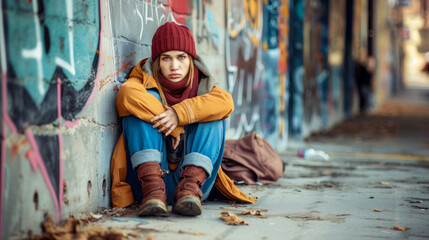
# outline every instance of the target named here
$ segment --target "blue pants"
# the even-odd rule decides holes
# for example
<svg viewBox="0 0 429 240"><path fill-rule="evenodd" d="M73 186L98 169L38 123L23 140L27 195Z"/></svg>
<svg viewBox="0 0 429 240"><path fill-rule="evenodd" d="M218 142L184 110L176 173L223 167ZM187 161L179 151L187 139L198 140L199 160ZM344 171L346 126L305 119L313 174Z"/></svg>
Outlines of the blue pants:
<svg viewBox="0 0 429 240"><path fill-rule="evenodd" d="M173 197L177 185L180 179L181 170L188 165L192 165L200 167L204 169L208 176L201 188L203 194L202 201L208 197L213 186L221 163L224 149L225 137L225 123L222 119L217 121L190 124L185 126L186 141L183 155L176 170L171 170L164 175L164 179L166 190L168 204L173 204ZM127 174L127 180L133 188L134 197L139 201L141 198L141 188L137 178L136 167L143 163L150 162L155 162L160 163L162 169L169 170L165 142L162 136L162 133L158 133L158 129L153 127L153 123L148 123L134 116L128 116L123 118L123 131L128 162L129 169L133 169L132 173ZM148 92L155 96L160 100L159 95L156 91L150 90Z"/></svg>

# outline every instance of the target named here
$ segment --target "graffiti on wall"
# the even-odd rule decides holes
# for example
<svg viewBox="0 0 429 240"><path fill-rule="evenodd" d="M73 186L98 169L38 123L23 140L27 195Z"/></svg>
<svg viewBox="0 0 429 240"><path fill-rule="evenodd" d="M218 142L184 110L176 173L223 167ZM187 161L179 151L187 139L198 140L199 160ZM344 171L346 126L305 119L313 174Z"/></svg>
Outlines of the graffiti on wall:
<svg viewBox="0 0 429 240"><path fill-rule="evenodd" d="M60 220L63 196L62 162L61 158L62 146L62 138L59 131L45 132L44 127L49 126L54 129L73 126L78 123L77 114L92 100L97 82L97 77L101 42L99 41L101 29L100 10L97 0L85 2L68 0L56 1L52 0L30 1L18 1L10 0L3 3L0 18L2 19L0 31L2 43L1 49L2 55L2 160L1 201L7 201L3 195L5 159L13 159L17 154L22 152L29 161L33 170L41 172L54 203L57 220ZM25 136L24 140L11 143L9 154L7 157L5 142L8 133Z"/></svg>
<svg viewBox="0 0 429 240"><path fill-rule="evenodd" d="M195 28L193 25L193 31L195 36L195 40L197 45L200 50L214 49L216 53L219 52L219 48L221 40L221 31L219 27L216 22L215 17L207 6L206 1L204 0L194 1L194 5L193 7L195 16L194 18L196 21Z"/></svg>
<svg viewBox="0 0 429 240"><path fill-rule="evenodd" d="M329 77L328 64L328 12L329 8L328 1L324 0L312 0L306 2L307 6L306 8L305 23L307 26L304 39L307 40L305 44L309 48L305 51L304 62L306 73L304 83L304 97L303 101L304 107L304 122L311 128L313 124L325 126L327 125L327 106Z"/></svg>
<svg viewBox="0 0 429 240"><path fill-rule="evenodd" d="M254 130L262 134L261 109L261 104L263 96L262 75L264 70L264 66L261 61L260 50L260 43L262 31L262 3L258 0L247 0L243 1L233 0L227 0L225 3L226 8L225 51L228 90L234 98L235 110L229 119L230 123L230 128L233 132L233 138L238 138Z"/></svg>
<svg viewBox="0 0 429 240"><path fill-rule="evenodd" d="M114 59L116 71L100 81L100 89L109 82L116 81L117 85L114 90L119 89L119 85L123 83L128 72L134 66L142 59L149 57L151 52L151 43L152 37L158 27L167 21L171 21L188 26L193 32L198 49L205 51L208 49L213 49L218 53L221 40L220 28L215 21L214 16L208 8L205 0L196 0L192 2L185 0L171 1L151 0L147 1L143 0L127 0L119 1L109 0L109 5L112 27L112 40L114 48Z"/></svg>
<svg viewBox="0 0 429 240"><path fill-rule="evenodd" d="M290 94L288 103L289 131L292 137L300 140L302 133L303 105L302 101L303 95L303 77L304 73L303 60L303 52L304 40L303 36L304 22L304 0L290 0L289 5L291 10L290 13L290 22L294 24L290 24L289 45L289 58L288 65L289 63L288 73L290 81L288 91Z"/></svg>
<svg viewBox="0 0 429 240"><path fill-rule="evenodd" d="M289 86L288 71L288 63L289 53L288 49L289 27L289 0L280 0L279 11L279 16L278 20L279 24L279 46L280 56L278 65L279 77L280 101L280 127L279 125L280 141L281 139L280 146L282 147L286 147L288 138L288 130L289 126L288 121L288 116L287 105L289 100L288 90Z"/></svg>
<svg viewBox="0 0 429 240"><path fill-rule="evenodd" d="M279 41L279 23L278 19L279 5L279 0L270 0L268 1L264 1L263 8L263 21L262 44L262 61L265 67L263 78L263 83L264 89L263 100L262 125L264 136L274 147L277 147L279 135L281 118L280 113L280 91L279 87L280 83L279 72L279 60L280 56Z"/></svg>
<svg viewBox="0 0 429 240"><path fill-rule="evenodd" d="M112 26L112 40L114 48L114 60L116 72L101 80L100 88L109 82L116 81L117 85L116 90L125 81L125 77L131 68L137 64L139 60L150 57L152 37L158 27L167 21L173 21L180 24L186 24L191 10L186 0L180 1L169 1L151 0L147 1L143 0L129 0L119 1L111 0L108 2L109 6Z"/></svg>
<svg viewBox="0 0 429 240"><path fill-rule="evenodd" d="M329 56L330 78L330 91L333 93L328 95L328 113L331 117L334 114L338 115L342 114L342 99L343 99L342 95L343 83L342 76L344 69L343 65L344 63L345 32L345 23L344 19L346 19L345 13L346 5L345 1L341 1L334 4L330 4L329 17L330 15L329 32L329 37L330 41L329 46Z"/></svg>

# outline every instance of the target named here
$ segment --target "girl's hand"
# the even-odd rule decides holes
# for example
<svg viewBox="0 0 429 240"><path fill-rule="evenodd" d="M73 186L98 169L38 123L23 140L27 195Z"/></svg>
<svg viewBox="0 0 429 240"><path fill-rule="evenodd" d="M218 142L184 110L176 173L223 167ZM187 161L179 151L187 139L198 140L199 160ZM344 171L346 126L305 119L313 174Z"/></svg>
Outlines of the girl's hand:
<svg viewBox="0 0 429 240"><path fill-rule="evenodd" d="M169 130L165 133L165 136L167 136L178 126L179 120L177 114L173 108L169 107L168 106L166 111L158 115L157 115L151 119L151 122L156 122L153 126L153 128L159 128L158 132L164 132L165 130ZM173 145L179 145L177 144L179 143L175 144ZM180 141L180 137L179 135L179 139Z"/></svg>
<svg viewBox="0 0 429 240"><path fill-rule="evenodd" d="M180 142L180 137L181 135L176 136L178 137L172 137L172 146L174 150L176 150Z"/></svg>

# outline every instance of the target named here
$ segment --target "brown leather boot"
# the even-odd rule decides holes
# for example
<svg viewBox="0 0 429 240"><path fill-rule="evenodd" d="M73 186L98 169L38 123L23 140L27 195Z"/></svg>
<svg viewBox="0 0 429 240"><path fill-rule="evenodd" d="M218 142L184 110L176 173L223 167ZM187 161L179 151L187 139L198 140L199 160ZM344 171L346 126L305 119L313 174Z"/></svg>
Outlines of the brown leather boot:
<svg viewBox="0 0 429 240"><path fill-rule="evenodd" d="M166 198L165 185L162 177L160 164L153 162L147 162L149 163L144 163L138 166L137 173L138 171L138 177L140 181L142 186L142 190L143 200L138 212L138 216L145 216L152 215L163 214L167 213Z"/></svg>
<svg viewBox="0 0 429 240"><path fill-rule="evenodd" d="M181 179L179 183L176 188L176 191L174 195L174 203L172 211L177 214L183 215L192 216L200 215L202 211L201 201L200 201L203 195L200 188L203 184L207 176L207 174L203 168L191 165L188 165L182 170L181 175Z"/></svg>

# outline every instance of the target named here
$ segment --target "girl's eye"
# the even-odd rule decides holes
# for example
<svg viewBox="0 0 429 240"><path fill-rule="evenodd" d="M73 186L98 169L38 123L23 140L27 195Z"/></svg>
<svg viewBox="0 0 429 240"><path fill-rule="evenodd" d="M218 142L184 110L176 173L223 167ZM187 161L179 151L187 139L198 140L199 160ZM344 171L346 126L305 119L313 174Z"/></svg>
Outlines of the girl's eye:
<svg viewBox="0 0 429 240"><path fill-rule="evenodd" d="M185 59L187 57L184 55L180 55L178 58L181 60Z"/></svg>
<svg viewBox="0 0 429 240"><path fill-rule="evenodd" d="M164 61L167 61L171 58L167 57L162 57L163 62Z"/></svg>

